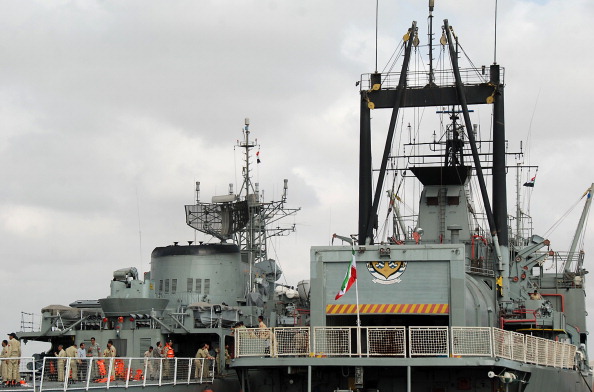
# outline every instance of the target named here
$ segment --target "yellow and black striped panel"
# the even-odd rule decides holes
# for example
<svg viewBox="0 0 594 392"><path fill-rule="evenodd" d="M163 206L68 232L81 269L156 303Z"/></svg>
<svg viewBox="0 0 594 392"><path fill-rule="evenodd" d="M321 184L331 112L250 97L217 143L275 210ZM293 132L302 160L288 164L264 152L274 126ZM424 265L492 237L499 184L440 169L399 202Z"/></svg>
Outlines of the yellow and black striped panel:
<svg viewBox="0 0 594 392"><path fill-rule="evenodd" d="M449 304L359 304L359 313L362 314L449 314ZM330 304L326 306L326 314L356 314L356 304Z"/></svg>

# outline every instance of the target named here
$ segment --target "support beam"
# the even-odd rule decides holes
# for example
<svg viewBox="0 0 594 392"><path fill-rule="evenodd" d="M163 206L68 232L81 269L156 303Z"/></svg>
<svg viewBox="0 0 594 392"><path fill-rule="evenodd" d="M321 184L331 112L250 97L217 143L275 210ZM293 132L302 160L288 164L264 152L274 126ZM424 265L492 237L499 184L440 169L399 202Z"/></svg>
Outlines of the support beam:
<svg viewBox="0 0 594 392"><path fill-rule="evenodd" d="M385 177L389 155L391 150L395 127L399 109L404 96L406 92L406 80L412 45L416 29L416 23L414 20L409 31L409 38L406 45L403 64L398 86L396 92L396 98L394 104L383 155L379 172L372 206L367 217L363 217L366 222L366 229L364 233L364 237L360 239L359 243L363 245L366 244L373 244L373 231L377 217L377 212L379 205L379 201L382 194L383 182ZM367 175L372 176L371 172ZM359 217L360 221L362 217Z"/></svg>
<svg viewBox="0 0 594 392"><path fill-rule="evenodd" d="M371 135L370 110L368 106L367 99L362 95L361 99L360 118L360 146L359 169L359 207L358 238L360 244L364 244L365 240L367 219L372 203L372 164L371 141Z"/></svg>
<svg viewBox="0 0 594 392"><path fill-rule="evenodd" d="M506 141L504 111L504 87L500 82L500 67L496 64L490 65L490 76L491 82L496 88L496 92L494 96L493 109L493 179L492 187L493 203L493 212L499 239L500 245L504 247L508 247L508 241L509 237L507 221L507 198L506 175Z"/></svg>
<svg viewBox="0 0 594 392"><path fill-rule="evenodd" d="M444 24L447 37L450 55L460 102L462 109L468 138L471 149L480 190L494 246L498 261L498 269L502 279L502 300L509 300L509 271L508 260L509 262L508 252L505 252L505 257L502 257L502 252L500 247L497 228L491 206L478 151L469 114L468 107L461 79L457 53L454 48L453 41L448 21L446 18ZM507 250L507 246L503 249Z"/></svg>

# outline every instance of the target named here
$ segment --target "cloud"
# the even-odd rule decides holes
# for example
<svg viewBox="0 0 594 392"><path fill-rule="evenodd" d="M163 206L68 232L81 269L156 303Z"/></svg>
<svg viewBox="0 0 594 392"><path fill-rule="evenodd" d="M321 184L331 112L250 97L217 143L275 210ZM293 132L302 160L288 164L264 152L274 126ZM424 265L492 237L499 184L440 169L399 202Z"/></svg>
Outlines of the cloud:
<svg viewBox="0 0 594 392"><path fill-rule="evenodd" d="M354 82L375 69L375 3L330 1L180 1L17 1L2 2L0 45L0 182L1 254L10 285L4 288L13 303L1 324L5 330L18 329L19 311L37 311L47 303L39 297L51 292L54 303L107 296L113 270L133 265L147 271L153 247L194 239L194 232L185 225L183 205L195 201L195 181L200 181L203 200L227 191L229 182L240 188L241 150L232 148L241 137L244 117L251 117L252 137L256 138L263 158L254 175L267 199L280 195L284 177L289 180L289 207L304 207L290 222L298 229L291 237L274 240L275 253L292 285L309 275L309 246L329 244L331 233L347 235L357 230L359 94ZM529 141L527 164L541 164L531 206L537 232L546 231L566 208L564 204L579 197L592 180L587 168L594 142L589 133L589 89L591 53L584 49L591 34L594 5L586 1L504 1L499 1L497 61L506 67L506 124L510 150L518 150L520 140ZM434 37L439 38L444 17L448 17L465 51L477 66L494 61L494 13L477 2L467 0L437 3L434 15ZM427 8L416 1L381 2L378 29L378 69L382 70L413 20L418 20L420 45L426 45ZM440 130L432 108L399 119L394 146L405 143L419 132ZM381 155L390 114L373 112L375 157ZM489 111L480 109L472 116L485 135L490 134ZM568 223L567 229L555 233L554 243L565 243L574 223ZM441 46L435 43L435 64L446 64ZM427 46L417 48L414 59L427 56ZM560 20L580 26L579 35ZM72 279L75 291L64 284ZM23 297L22 292L42 294Z"/></svg>

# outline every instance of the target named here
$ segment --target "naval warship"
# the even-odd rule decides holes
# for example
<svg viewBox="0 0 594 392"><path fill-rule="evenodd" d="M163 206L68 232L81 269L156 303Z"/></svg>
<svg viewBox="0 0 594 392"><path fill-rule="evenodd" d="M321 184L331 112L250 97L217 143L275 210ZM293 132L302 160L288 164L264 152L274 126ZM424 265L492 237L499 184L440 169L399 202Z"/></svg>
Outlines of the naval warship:
<svg viewBox="0 0 594 392"><path fill-rule="evenodd" d="M360 96L359 223L356 235L335 235L336 245L310 248L310 279L290 288L279 284L280 267L266 256L266 237L290 233L293 228L270 230L269 223L297 211L285 208L286 192L279 202L264 203L250 177L250 149L254 147L247 121L240 147L246 149L242 191L214 197L210 203L201 202L198 183L196 203L185 208L188 225L217 239L211 243L174 244L153 250L151 268L142 278L133 267L115 271L108 298L43 308L41 330L18 332L19 338L52 342L48 357L32 359L27 387L38 390L99 389L141 387L155 390L164 387L190 391L207 386L216 391L266 392L271 391L416 391L439 392L462 391L592 391L592 374L588 365L584 254L580 247L591 200L592 186L584 195L584 209L568 252L555 251L549 240L533 231L530 216L518 206L515 215L508 214L507 172L516 170L516 194L523 190L521 175L530 167L508 165L507 158L520 156L506 152L504 97L504 68L499 65L461 67L458 62L466 53L448 20L443 21L439 46L433 47L433 4L430 0L428 45L421 47L416 21L407 28L397 52L401 70L363 74L358 83ZM109 339L118 350L116 358L93 357L77 364L77 359L52 356L57 345L90 340L95 336L103 349ZM371 151L373 111L392 108L381 165L374 170ZM142 357L149 345L172 340L174 358ZM490 111L492 138L484 137L472 107L485 107ZM218 347L219 355L213 361L193 356L203 342ZM416 120L435 110L439 124L428 132ZM403 117L413 111L414 126L403 126ZM428 64L420 60L420 48L429 48ZM227 348L232 358L227 371L223 348ZM401 141L399 148L392 149L396 134ZM263 316L267 327L258 324L256 316ZM411 64L424 64L421 70L411 69ZM526 189L535 183L528 179Z"/></svg>
<svg viewBox="0 0 594 392"><path fill-rule="evenodd" d="M360 88L360 134L358 228L355 235L335 235L343 244L310 248L311 320L309 327L246 329L236 333L234 368L238 371L242 391L258 392L287 391L405 391L410 392L493 391L592 391L592 373L588 364L585 292L584 252L580 248L591 200L592 185L584 194L584 208L569 251L556 251L550 240L533 231L531 215L518 203L515 214L508 214L507 173L516 173L516 193L533 190L535 176L520 179L535 169L523 163L522 153L507 152L504 101L504 68L496 63L486 66L462 65L467 53L447 18L436 35L433 31L433 1L429 1L428 42L424 47L415 21L404 32L404 36L387 71L364 74L357 83ZM378 109L391 109L384 150L375 167L372 162L372 128L382 121ZM433 111L438 119L432 129L420 123ZM481 130L480 112L489 114L488 131ZM421 49L428 49L428 60L421 60Z"/></svg>
<svg viewBox="0 0 594 392"><path fill-rule="evenodd" d="M134 266L115 270L110 285L110 295L94 300L76 300L68 305L49 305L42 308L38 327L23 315L23 330L16 334L23 341L41 341L51 343L51 348L45 353L21 360L22 381L18 388L36 390L100 389L139 387L153 389L164 387L195 391L198 384L220 391L236 391L239 387L236 372L228 366L234 352L234 327L258 327L258 315L274 326L294 327L308 323L309 282L305 279L294 286L279 283L282 273L279 263L268 257L268 243L272 237L288 235L295 230L295 224L286 224L281 220L297 213L300 209L287 207L288 179L284 180L280 200L264 201L259 184L252 179L252 167L260 163L258 139L252 139L249 121L246 117L242 138L235 146L243 155L242 185L237 193L231 183L226 194L213 196L209 202L201 199L200 182L196 182L196 203L185 206L186 223L192 228L213 238L209 243L189 241L155 248L151 253L151 268L142 277ZM94 355L83 359L59 356L60 346L64 349L83 342L89 350L93 338L100 348ZM209 344L206 357L196 357L198 350ZM111 358L105 351L108 344L115 348L116 356ZM153 353L144 356L152 345Z"/></svg>

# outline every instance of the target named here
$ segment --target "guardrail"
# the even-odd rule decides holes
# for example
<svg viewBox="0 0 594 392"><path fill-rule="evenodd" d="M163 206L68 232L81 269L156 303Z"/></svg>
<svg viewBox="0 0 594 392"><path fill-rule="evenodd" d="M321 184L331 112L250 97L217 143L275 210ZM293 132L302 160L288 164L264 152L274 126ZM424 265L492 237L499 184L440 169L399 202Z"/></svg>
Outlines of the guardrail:
<svg viewBox="0 0 594 392"><path fill-rule="evenodd" d="M490 71L487 66L484 70L481 68L464 68L460 69L460 74L462 81L465 85L476 85L486 83L490 80ZM429 85L429 73L426 71L409 71L407 74L407 86L413 88L421 88ZM440 86L455 86L455 79L452 69L446 70L434 70L433 77L433 82ZM381 83L382 89L395 89L399 83L400 73L398 72L381 73ZM361 74L360 87L361 91L372 89L371 82L371 74ZM500 79L503 84L505 71L502 66L500 69Z"/></svg>
<svg viewBox="0 0 594 392"><path fill-rule="evenodd" d="M20 391L27 391L29 390L34 391L37 386L36 370L39 366L35 366L36 363L34 357L10 357L8 358L0 358L0 367L2 367L2 376L4 377L12 366L16 366L18 370L18 377L15 381L15 385L6 385L6 382L11 380L10 376L7 376L8 380L2 379L2 385L3 389L10 388L18 389ZM6 374L4 369L7 369Z"/></svg>
<svg viewBox="0 0 594 392"><path fill-rule="evenodd" d="M17 388L22 391L24 385L34 391L37 384L39 391L57 391L119 388L189 384L213 383L214 377L215 362L202 358L98 358L44 357L34 374L31 381Z"/></svg>
<svg viewBox="0 0 594 392"><path fill-rule="evenodd" d="M235 330L235 357L276 357L280 356L339 357L447 357L451 358L472 357L484 357L503 358L521 362L560 368L574 368L577 349L575 345L555 341L491 327L389 327L317 327L243 328Z"/></svg>

